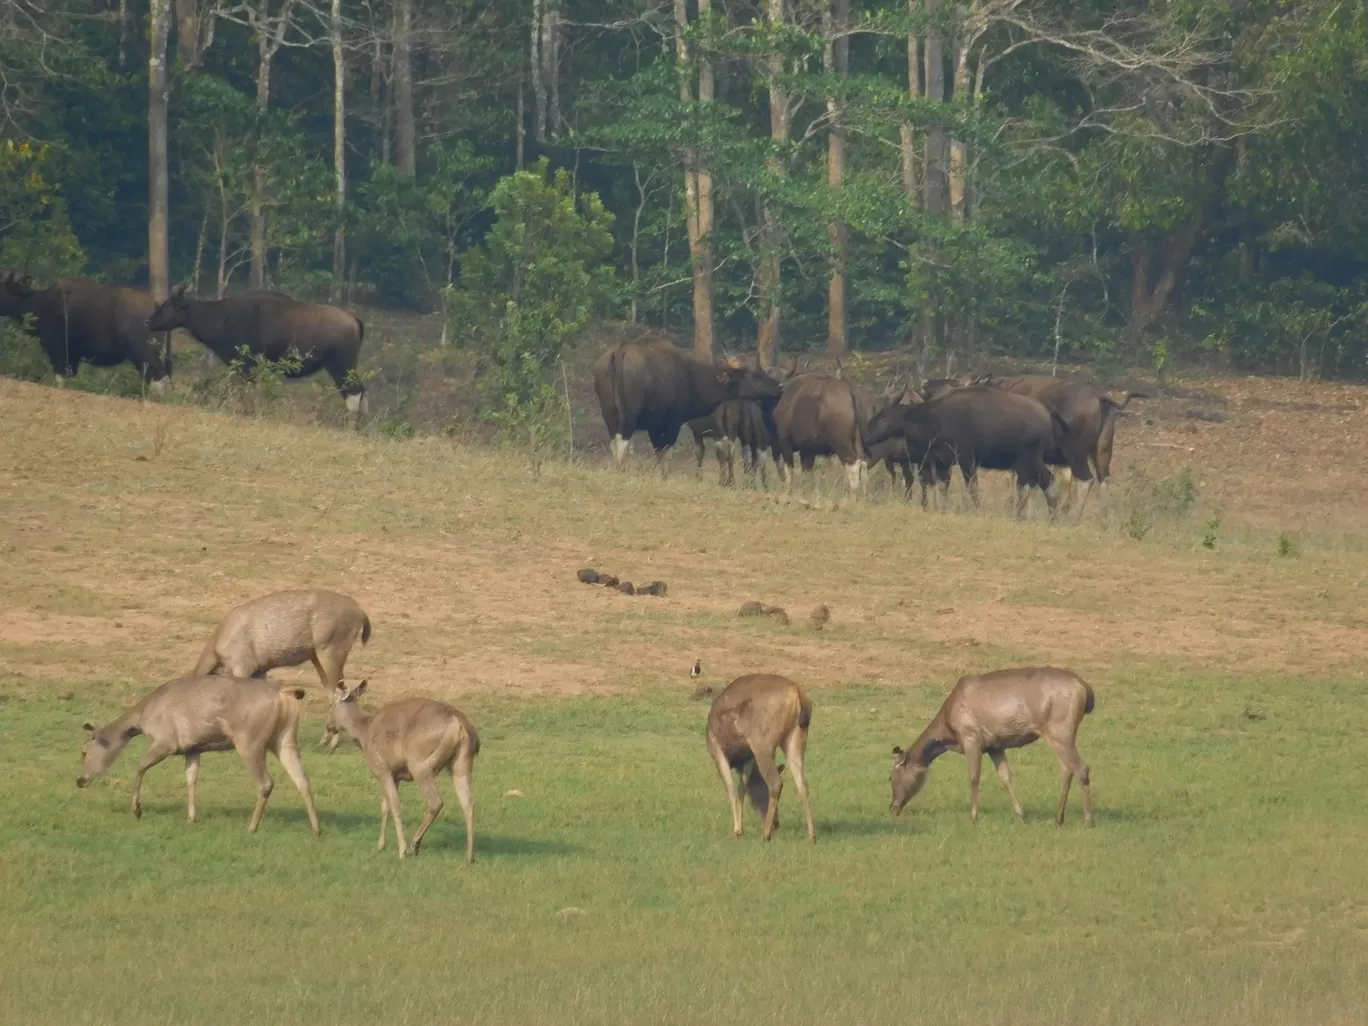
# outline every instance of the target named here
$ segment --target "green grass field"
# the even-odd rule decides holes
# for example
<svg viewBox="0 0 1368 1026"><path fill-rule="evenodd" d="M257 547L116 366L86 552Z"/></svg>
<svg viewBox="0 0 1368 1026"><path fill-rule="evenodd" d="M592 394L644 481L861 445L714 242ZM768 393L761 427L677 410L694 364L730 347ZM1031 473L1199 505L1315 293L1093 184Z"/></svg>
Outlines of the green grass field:
<svg viewBox="0 0 1368 1026"><path fill-rule="evenodd" d="M1214 552L1199 546L1205 509L1136 541L1101 516L1074 525L1014 524L994 512L934 516L886 503L812 509L719 489L713 480L555 465L535 484L517 457L426 440L404 443L0 383L0 951L0 1023L859 1023L1090 1024L1361 1023L1368 1007L1368 689L1363 678L1365 547L1348 532L1298 534L1296 555L1278 556L1272 530L1236 516ZM324 707L311 671L279 674L312 688L300 739L325 830L316 841L283 769L259 834L245 833L255 789L232 753L204 758L198 825L186 824L180 760L148 773L141 822L129 814L127 785L144 742L90 789L76 790L82 720L108 720L160 681L189 669L210 627L238 600L300 582L351 591L373 617L376 639L353 653L348 676L370 676L374 696L425 693L453 699L478 725L476 864L464 865L462 819L453 797L415 861L375 852L379 792L352 746L327 755L317 747ZM1092 681L1099 699L1078 740L1092 771L1098 826L1084 829L1076 790L1064 828L1053 825L1057 767L1043 744L1013 754L1013 774L1028 817L1020 826L991 770L983 777L984 818L971 825L964 760L947 754L903 818L888 817L890 748L914 739L959 673L1036 660L1070 664ZM707 703L692 701L688 667L701 655L709 685L757 669L791 674L815 700L808 762L819 843L805 843L795 791L786 790L777 838L763 846L753 812L741 842L731 840L725 795L702 745ZM583 564L671 584L668 599L630 599L573 582ZM796 615L790 627L734 619L747 598L782 602ZM1196 471L1212 490L1238 490L1215 452ZM832 606L832 625L814 636L801 621L817 600ZM417 827L423 802L406 784L406 824Z"/></svg>

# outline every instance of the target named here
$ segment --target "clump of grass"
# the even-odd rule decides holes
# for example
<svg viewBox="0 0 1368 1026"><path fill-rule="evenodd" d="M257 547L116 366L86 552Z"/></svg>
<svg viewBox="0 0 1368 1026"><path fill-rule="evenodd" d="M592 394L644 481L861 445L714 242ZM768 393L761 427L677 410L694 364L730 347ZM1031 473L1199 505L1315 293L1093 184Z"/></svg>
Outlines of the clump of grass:
<svg viewBox="0 0 1368 1026"><path fill-rule="evenodd" d="M1132 464L1128 469L1127 477L1128 483L1124 497L1124 514L1121 519L1121 529L1128 536L1137 541L1142 540L1160 523L1181 521L1190 515L1198 497L1199 485L1191 468L1184 467L1175 473L1155 480L1142 468Z"/></svg>
<svg viewBox="0 0 1368 1026"><path fill-rule="evenodd" d="M1294 539L1285 531L1279 531L1276 537L1276 550L1279 556L1283 557L1296 555L1297 551Z"/></svg>
<svg viewBox="0 0 1368 1026"><path fill-rule="evenodd" d="M1214 549L1217 543L1219 530L1221 522L1219 517L1214 516L1207 521L1203 537L1201 543L1204 548L1210 549Z"/></svg>

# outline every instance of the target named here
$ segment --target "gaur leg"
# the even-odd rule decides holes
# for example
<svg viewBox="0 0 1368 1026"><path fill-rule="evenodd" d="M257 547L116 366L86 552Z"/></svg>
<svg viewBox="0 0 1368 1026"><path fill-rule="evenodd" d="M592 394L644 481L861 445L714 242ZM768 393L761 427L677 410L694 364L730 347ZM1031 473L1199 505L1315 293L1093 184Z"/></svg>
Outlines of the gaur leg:
<svg viewBox="0 0 1368 1026"><path fill-rule="evenodd" d="M982 749L967 744L963 747L970 778L971 800L971 821L976 823L979 815L980 782Z"/></svg>
<svg viewBox="0 0 1368 1026"><path fill-rule="evenodd" d="M1009 795L1014 812L1018 820L1024 820L1024 813L1013 787L1009 768L1005 753L1002 749L988 749L987 753L992 761L999 777L1003 783Z"/></svg>
<svg viewBox="0 0 1368 1026"><path fill-rule="evenodd" d="M815 844L815 831L804 767L806 740L806 731L797 728L790 733L785 745L786 765L791 771L803 805L809 841Z"/></svg>
<svg viewBox="0 0 1368 1026"><path fill-rule="evenodd" d="M248 832L253 833L257 830L269 797L273 790L274 783L267 769L265 756L266 752L264 745L247 746L238 745L237 750L249 772L258 785L258 799L249 823Z"/></svg>
<svg viewBox="0 0 1368 1026"><path fill-rule="evenodd" d="M140 762L135 773L131 805L132 812L135 817L141 819L142 811L140 796L142 780L147 771L174 753L174 745L167 743L155 743L148 751Z"/></svg>
<svg viewBox="0 0 1368 1026"><path fill-rule="evenodd" d="M710 735L707 739L707 748L719 770L727 795L732 814L734 838L740 838L742 834L742 809L730 763L722 749L717 745Z"/></svg>
<svg viewBox="0 0 1368 1026"><path fill-rule="evenodd" d="M321 828L309 781L300 761L296 737L292 731L287 735L281 738L278 744L276 754L283 767L305 802L306 810L309 819L311 832L317 837L321 832Z"/></svg>
<svg viewBox="0 0 1368 1026"><path fill-rule="evenodd" d="M414 781L422 793L427 803L427 811L421 824L413 839L411 853L416 856L419 852L421 843L427 831L443 809L444 805L434 779L431 767L422 766L414 769L413 775Z"/></svg>
<svg viewBox="0 0 1368 1026"><path fill-rule="evenodd" d="M466 860L468 864L473 863L474 855L475 833L474 808L472 788L473 755L469 753L468 745L451 764L451 774L454 789L464 817L466 830Z"/></svg>
<svg viewBox="0 0 1368 1026"><path fill-rule="evenodd" d="M1059 762L1061 771L1061 792L1056 818L1057 825L1063 825L1069 791L1073 777L1077 775L1083 796L1085 825L1094 826L1094 821L1090 789L1090 774L1088 766L1082 759L1073 741L1069 740L1056 741L1046 737Z"/></svg>
<svg viewBox="0 0 1368 1026"><path fill-rule="evenodd" d="M757 747L747 738L754 756L756 769L763 778L769 790L769 800L764 825L763 838L766 842L771 839L775 827L782 784L782 780L774 758L773 752L765 750L763 746Z"/></svg>
<svg viewBox="0 0 1368 1026"><path fill-rule="evenodd" d="M980 500L977 477L977 465L973 463L967 463L962 462L959 464L965 485L975 511L980 510Z"/></svg>
<svg viewBox="0 0 1368 1026"><path fill-rule="evenodd" d="M407 857L408 853L402 825L402 810L397 785L392 773L387 770L381 774L380 781L384 797L388 805L395 830L400 859Z"/></svg>
<svg viewBox="0 0 1368 1026"><path fill-rule="evenodd" d="M701 478L701 473L705 455L705 438L701 433L695 432L693 434L695 446L696 466L696 477Z"/></svg>
<svg viewBox="0 0 1368 1026"><path fill-rule="evenodd" d="M623 469L629 448L629 441L620 434L614 434L610 441L610 448L615 469Z"/></svg>
<svg viewBox="0 0 1368 1026"><path fill-rule="evenodd" d="M188 798L188 821L192 823L196 822L196 791L200 765L200 753L188 753L185 757L186 766L185 770Z"/></svg>

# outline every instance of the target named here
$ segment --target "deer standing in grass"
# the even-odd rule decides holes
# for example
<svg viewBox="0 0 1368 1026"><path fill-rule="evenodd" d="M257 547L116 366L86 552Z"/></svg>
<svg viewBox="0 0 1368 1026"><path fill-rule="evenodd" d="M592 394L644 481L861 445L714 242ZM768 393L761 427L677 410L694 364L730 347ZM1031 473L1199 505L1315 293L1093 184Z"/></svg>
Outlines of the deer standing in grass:
<svg viewBox="0 0 1368 1026"><path fill-rule="evenodd" d="M1017 820L1025 817L1012 785L1005 749L1025 746L1044 736L1059 762L1062 780L1056 823L1063 824L1071 782L1076 775L1083 795L1085 823L1094 825L1089 770L1076 748L1076 734L1085 715L1094 711L1094 690L1074 672L1053 667L1027 667L961 677L928 727L907 751L894 746L891 810L896 816L924 786L931 762L949 750L966 755L971 785L971 820L976 822L979 814L979 787L982 754L988 754L1009 795Z"/></svg>
<svg viewBox="0 0 1368 1026"><path fill-rule="evenodd" d="M268 670L313 662L323 688L329 690L342 679L347 656L358 637L364 646L372 634L369 618L354 599L328 590L283 590L243 603L230 611L207 642L195 670L195 676L205 676L220 670L239 678L264 677Z"/></svg>
<svg viewBox="0 0 1368 1026"><path fill-rule="evenodd" d="M266 766L266 752L275 754L304 799L312 833L319 835L320 826L309 783L299 758L297 736L300 701L306 692L301 687L281 690L263 680L214 676L181 678L163 684L119 718L98 729L86 722L87 741L83 750L83 769L76 786L84 788L114 763L132 738L142 734L149 738L149 748L137 768L133 784L132 813L141 819L140 787L146 771L174 754L185 756L189 822L196 821L196 789L202 752L236 750L259 786L258 800L247 829L255 833L274 785Z"/></svg>
<svg viewBox="0 0 1368 1026"><path fill-rule="evenodd" d="M480 750L479 738L469 719L455 708L432 699L414 698L397 700L368 715L361 711L358 700L369 684L364 680L351 687L338 681L324 736L329 751L335 749L344 731L362 748L367 765L382 788L379 850L386 848L387 822L392 817L401 858L417 854L424 836L444 807L435 782L435 774L448 768L465 818L467 864L474 860L474 809L471 782L474 758ZM397 783L406 780L416 782L427 802L427 814L414 837L411 849L406 847Z"/></svg>
<svg viewBox="0 0 1368 1026"><path fill-rule="evenodd" d="M804 759L812 707L800 686L785 677L768 674L752 674L735 679L714 700L707 719L706 744L722 778L732 812L734 838L742 837L742 805L733 775L734 769L743 777L748 797L764 821L763 839L768 842L778 824L777 815L782 782L775 760L775 749L782 749L803 803L809 841L815 842L815 833L804 767Z"/></svg>

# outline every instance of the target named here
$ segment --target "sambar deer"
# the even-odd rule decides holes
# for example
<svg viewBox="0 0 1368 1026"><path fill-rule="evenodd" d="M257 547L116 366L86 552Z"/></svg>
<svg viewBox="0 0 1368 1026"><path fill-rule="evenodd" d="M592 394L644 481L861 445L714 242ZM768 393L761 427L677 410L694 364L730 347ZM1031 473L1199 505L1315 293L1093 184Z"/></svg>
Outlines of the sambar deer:
<svg viewBox="0 0 1368 1026"><path fill-rule="evenodd" d="M473 725L462 712L444 703L424 698L399 699L368 715L361 711L358 700L366 691L369 681L363 680L352 687L338 681L324 736L329 751L335 749L344 731L361 747L368 767L382 789L379 850L386 848L387 820L392 817L401 858L417 854L424 836L444 807L435 782L435 773L449 769L466 824L466 863L474 860L474 809L471 783L474 757L480 752L480 741ZM417 783L429 807L410 849L406 846L397 783L408 779Z"/></svg>
<svg viewBox="0 0 1368 1026"><path fill-rule="evenodd" d="M149 748L135 771L132 794L132 813L141 819L140 789L145 772L170 756L178 754L185 756L189 822L196 821L196 789L202 752L236 750L259 786L259 796L247 830L255 833L274 785L266 766L266 752L275 754L304 799L312 833L319 835L320 826L309 783L298 754L297 735L300 702L306 692L299 687L282 690L263 680L218 676L177 678L160 686L122 716L98 729L88 722L83 726L88 738L83 751L83 769L76 786L84 788L115 762L131 739L141 734L148 736Z"/></svg>
<svg viewBox="0 0 1368 1026"><path fill-rule="evenodd" d="M269 670L312 662L326 691L343 678L345 662L358 637L364 646L371 637L371 625L367 615L352 597L321 589L279 591L245 602L230 611L207 642L194 671L198 677L222 671L239 678L264 677Z"/></svg>
<svg viewBox="0 0 1368 1026"><path fill-rule="evenodd" d="M802 800L809 840L815 843L815 833L803 762L813 706L798 684L784 677L771 674L751 674L734 679L713 701L707 721L706 745L723 779L732 813L734 838L742 837L742 804L738 796L733 770L742 775L751 804L764 819L763 840L769 841L776 826L782 780L773 753L782 748Z"/></svg>
<svg viewBox="0 0 1368 1026"><path fill-rule="evenodd" d="M1054 667L1025 667L961 677L930 724L908 750L894 746L891 810L896 816L924 786L931 762L949 750L966 755L971 785L971 820L976 822L979 814L979 786L982 754L988 754L1009 795L1017 820L1025 819L1013 787L1004 750L1025 746L1044 736L1060 764L1062 783L1056 822L1062 825L1072 779L1077 775L1083 796L1085 823L1094 825L1089 770L1076 748L1076 736L1083 717L1095 709L1094 690L1074 672Z"/></svg>

